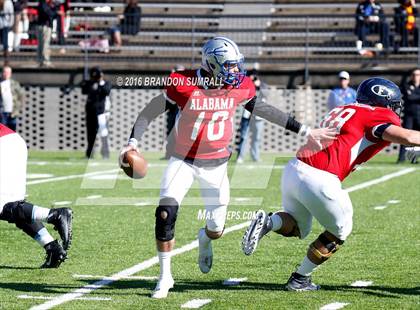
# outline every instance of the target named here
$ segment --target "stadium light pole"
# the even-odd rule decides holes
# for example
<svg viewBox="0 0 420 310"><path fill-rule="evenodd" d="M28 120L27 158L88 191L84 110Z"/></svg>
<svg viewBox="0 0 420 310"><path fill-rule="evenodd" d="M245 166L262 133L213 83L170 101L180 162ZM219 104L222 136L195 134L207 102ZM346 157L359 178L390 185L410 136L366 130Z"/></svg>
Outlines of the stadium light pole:
<svg viewBox="0 0 420 310"><path fill-rule="evenodd" d="M192 48L191 55L191 67L192 69L195 65L195 17L196 16L192 15L191 22L191 40L192 40L191 44Z"/></svg>
<svg viewBox="0 0 420 310"><path fill-rule="evenodd" d="M88 46L86 46L84 56L84 65L83 78L86 79L87 79L88 75ZM88 36L87 32L88 16L86 12L85 15L85 25L84 36L85 42L87 42ZM88 45L87 43L86 45Z"/></svg>
<svg viewBox="0 0 420 310"><path fill-rule="evenodd" d="M417 67L420 67L420 39L419 26L419 22L417 17L416 19L417 35ZM414 34L415 36L415 31Z"/></svg>
<svg viewBox="0 0 420 310"><path fill-rule="evenodd" d="M304 80L304 84L306 85L309 79L309 69L308 67L309 59L308 60L309 55L309 16L306 16L306 20L305 45L305 65Z"/></svg>

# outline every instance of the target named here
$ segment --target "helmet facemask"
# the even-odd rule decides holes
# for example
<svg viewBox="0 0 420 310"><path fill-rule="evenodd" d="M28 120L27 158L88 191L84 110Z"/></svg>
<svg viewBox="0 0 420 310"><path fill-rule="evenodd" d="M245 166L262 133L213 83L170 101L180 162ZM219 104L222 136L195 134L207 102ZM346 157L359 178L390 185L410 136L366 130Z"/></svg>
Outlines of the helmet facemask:
<svg viewBox="0 0 420 310"><path fill-rule="evenodd" d="M402 100L395 100L397 101L392 101L389 106L393 112L394 111L400 118L404 107L403 102Z"/></svg>

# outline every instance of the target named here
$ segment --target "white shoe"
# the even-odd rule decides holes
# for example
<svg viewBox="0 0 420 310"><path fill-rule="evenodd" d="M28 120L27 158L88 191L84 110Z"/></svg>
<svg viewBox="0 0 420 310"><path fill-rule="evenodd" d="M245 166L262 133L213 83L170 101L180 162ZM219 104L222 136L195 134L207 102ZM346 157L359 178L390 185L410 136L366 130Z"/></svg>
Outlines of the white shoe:
<svg viewBox="0 0 420 310"><path fill-rule="evenodd" d="M271 230L268 224L269 216L262 210L258 210L246 231L245 232L242 241L242 249L245 255L251 255L256 249L258 245L259 240Z"/></svg>
<svg viewBox="0 0 420 310"><path fill-rule="evenodd" d="M201 272L203 273L207 273L211 270L213 258L212 246L211 241L209 242L207 246L205 244L200 237L203 234L205 234L205 230L206 229L202 228L199 231L198 235L199 245L199 251L198 264Z"/></svg>
<svg viewBox="0 0 420 310"><path fill-rule="evenodd" d="M159 279L157 284L151 295L151 298L159 299L166 298L168 295L170 289L173 288L174 284L174 280L171 278L169 279Z"/></svg>
<svg viewBox="0 0 420 310"><path fill-rule="evenodd" d="M244 160L240 157L238 157L236 161L239 165L240 164L244 163Z"/></svg>

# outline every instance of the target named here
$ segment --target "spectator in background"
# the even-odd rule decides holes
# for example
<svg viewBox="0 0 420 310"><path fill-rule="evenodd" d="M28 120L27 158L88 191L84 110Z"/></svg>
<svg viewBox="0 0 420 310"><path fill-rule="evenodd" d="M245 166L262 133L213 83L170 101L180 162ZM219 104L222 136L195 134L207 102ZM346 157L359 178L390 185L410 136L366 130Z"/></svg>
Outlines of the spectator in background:
<svg viewBox="0 0 420 310"><path fill-rule="evenodd" d="M401 90L403 95L404 105L403 127L409 129L416 130L420 130L420 68L415 68L411 73L410 80L406 83L401 84ZM405 161L405 147L401 144L397 163L401 163ZM418 163L416 161L412 163Z"/></svg>
<svg viewBox="0 0 420 310"><path fill-rule="evenodd" d="M14 14L13 35L13 43L11 49L15 50L19 47L21 38L22 28L23 23L27 22L27 16L26 12L27 4L27 0L13 0Z"/></svg>
<svg viewBox="0 0 420 310"><path fill-rule="evenodd" d="M396 32L400 35L401 39L400 44L401 47L408 47L409 39L408 41L409 34L413 34L413 46L418 47L419 33L418 29L416 25L416 19L418 15L418 11L416 7L415 0L398 0L400 6L394 9L395 11L394 19Z"/></svg>
<svg viewBox="0 0 420 310"><path fill-rule="evenodd" d="M341 71L338 75L339 81L339 86L332 89L329 96L328 101L328 109L331 110L339 106L350 104L356 102L356 92L353 88L349 87L350 77L349 73L345 71Z"/></svg>
<svg viewBox="0 0 420 310"><path fill-rule="evenodd" d="M120 24L109 29L109 32L111 36L111 43L117 47L121 47L122 43L121 34L130 35L136 35L140 30L141 13L141 9L138 5L138 0L128 0L127 5L124 10L124 14L117 17L120 19Z"/></svg>
<svg viewBox="0 0 420 310"><path fill-rule="evenodd" d="M1 111L0 119L1 123L2 123L14 131L16 131L16 120L20 113L23 103L23 92L20 83L11 78L12 76L12 69L8 66L4 66L2 73L2 80L0 83L0 113Z"/></svg>
<svg viewBox="0 0 420 310"><path fill-rule="evenodd" d="M62 14L58 9L58 5L52 0L39 0L38 7L38 29L37 33L38 43L37 55L39 66L52 67L50 59L50 44L52 32L53 21L57 16Z"/></svg>
<svg viewBox="0 0 420 310"><path fill-rule="evenodd" d="M259 162L260 158L259 145L261 140L261 136L263 129L264 124L264 120L260 117L253 115L245 109L244 110L241 118L239 132L240 130L240 138L237 151L238 153L237 159L237 163L243 163L246 152L247 140L249 132L252 134L251 139L251 157L254 162ZM267 89L267 85L260 80L257 75L257 69L252 69L249 75L251 79L254 83L256 90L257 102L265 102L267 101L265 93Z"/></svg>
<svg viewBox="0 0 420 310"><path fill-rule="evenodd" d="M61 12L60 13L57 17L56 23L57 27L58 44L61 46L60 50L60 54L64 54L65 53L65 49L64 48L66 35L67 31L66 29L66 25L70 18L70 0L56 0L58 5L58 12Z"/></svg>
<svg viewBox="0 0 420 310"><path fill-rule="evenodd" d="M380 43L376 43L376 48L382 50L382 48L388 49L390 44L389 31L389 26L386 20L381 4L373 0L364 0L359 3L356 10L356 27L355 31L358 38L356 44L357 48L361 53L363 45L366 43L366 36L370 34L376 33L380 35Z"/></svg>
<svg viewBox="0 0 420 310"><path fill-rule="evenodd" d="M13 3L9 0L0 0L0 32L1 40L3 48L4 62L7 63L9 54L8 45L8 34L12 27L14 22L14 14Z"/></svg>
<svg viewBox="0 0 420 310"><path fill-rule="evenodd" d="M87 145L86 156L88 158L93 158L93 151L98 129L102 142L101 154L104 159L109 158L108 133L107 120L109 114L110 104L109 98L111 90L111 83L104 80L104 75L102 71L99 67L94 67L89 71L90 79L82 81L81 86L82 94L87 95L87 100L85 108L86 114L87 138L88 147Z"/></svg>

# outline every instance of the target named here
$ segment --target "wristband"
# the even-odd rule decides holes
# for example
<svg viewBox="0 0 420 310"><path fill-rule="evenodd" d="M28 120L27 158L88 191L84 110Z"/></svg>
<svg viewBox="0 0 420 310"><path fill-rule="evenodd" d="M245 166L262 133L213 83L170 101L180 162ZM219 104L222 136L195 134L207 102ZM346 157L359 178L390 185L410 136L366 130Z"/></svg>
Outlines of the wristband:
<svg viewBox="0 0 420 310"><path fill-rule="evenodd" d="M138 145L138 141L134 138L130 138L128 141L128 145L131 145L137 147Z"/></svg>
<svg viewBox="0 0 420 310"><path fill-rule="evenodd" d="M307 137L309 134L311 130L312 129L308 126L302 124L302 125L298 133L300 136Z"/></svg>

